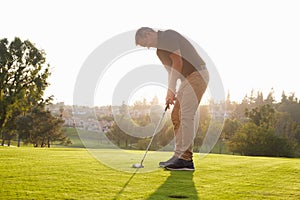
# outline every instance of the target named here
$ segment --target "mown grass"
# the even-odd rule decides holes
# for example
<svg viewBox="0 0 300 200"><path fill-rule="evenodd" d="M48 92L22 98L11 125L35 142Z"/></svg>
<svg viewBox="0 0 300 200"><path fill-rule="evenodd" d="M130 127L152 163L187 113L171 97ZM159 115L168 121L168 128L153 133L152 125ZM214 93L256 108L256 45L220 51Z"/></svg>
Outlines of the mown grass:
<svg viewBox="0 0 300 200"><path fill-rule="evenodd" d="M247 157L211 154L203 158L195 155L196 172L172 172L161 169L147 173L128 173L111 169L94 158L87 150L78 148L53 148L47 149L23 147L18 148L0 147L0 199L147 199L151 200L168 199L172 197L187 197L187 199L300 199L300 159L253 157ZM118 159L118 153L111 151L107 151L113 161ZM165 157L167 153L161 153L161 158ZM146 158L151 160L151 156Z"/></svg>

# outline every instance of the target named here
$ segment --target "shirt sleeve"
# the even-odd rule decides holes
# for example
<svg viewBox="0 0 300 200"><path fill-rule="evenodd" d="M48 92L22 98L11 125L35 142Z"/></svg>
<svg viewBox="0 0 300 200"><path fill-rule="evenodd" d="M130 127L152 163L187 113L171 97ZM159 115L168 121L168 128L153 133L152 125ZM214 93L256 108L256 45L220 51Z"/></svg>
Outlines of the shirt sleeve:
<svg viewBox="0 0 300 200"><path fill-rule="evenodd" d="M175 69L172 69L172 61L170 57L168 56L174 52L179 49L180 51L180 40L178 36L178 33L172 30L169 30L165 31L160 41L159 46L157 53L158 56L161 61L165 66L168 72L168 88L174 92L175 92L176 88L176 84L178 77L176 76L176 72L172 71Z"/></svg>
<svg viewBox="0 0 300 200"><path fill-rule="evenodd" d="M166 31L166 41L169 43L165 45L168 47L168 48L167 52L168 50L171 54L172 53L179 49L180 51L180 44L179 39L176 32L171 30L167 30L169 31ZM177 78L177 73L180 73L174 70L176 69L171 69L168 74L169 78L168 79L168 88L173 91L175 92L176 90L176 84L178 77Z"/></svg>

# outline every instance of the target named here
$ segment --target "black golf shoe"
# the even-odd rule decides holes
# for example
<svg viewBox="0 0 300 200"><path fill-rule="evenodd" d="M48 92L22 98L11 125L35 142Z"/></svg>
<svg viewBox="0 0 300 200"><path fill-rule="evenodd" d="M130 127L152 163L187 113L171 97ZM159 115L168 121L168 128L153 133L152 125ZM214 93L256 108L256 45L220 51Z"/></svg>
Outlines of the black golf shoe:
<svg viewBox="0 0 300 200"><path fill-rule="evenodd" d="M181 159L177 159L176 161L172 163L165 166L165 169L169 170L180 171L193 171L195 170L193 160L189 161Z"/></svg>
<svg viewBox="0 0 300 200"><path fill-rule="evenodd" d="M170 164L174 163L178 158L179 157L173 156L168 160L163 162L159 162L159 167L165 167Z"/></svg>

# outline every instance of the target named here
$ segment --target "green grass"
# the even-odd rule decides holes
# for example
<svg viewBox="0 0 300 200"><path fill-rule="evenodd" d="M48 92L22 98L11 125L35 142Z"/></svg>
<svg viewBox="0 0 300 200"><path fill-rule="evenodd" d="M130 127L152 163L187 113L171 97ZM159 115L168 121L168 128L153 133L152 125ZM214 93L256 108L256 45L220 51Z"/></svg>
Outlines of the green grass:
<svg viewBox="0 0 300 200"><path fill-rule="evenodd" d="M82 140L80 138L78 134L80 131L81 135L84 135L84 141L88 143L90 145L97 146L101 145L102 147L109 146L108 144L107 146L107 140L105 136L103 134L105 133L100 133L96 131L83 130L79 129L71 128L63 128L64 134L71 140L72 144L68 145L68 147L77 148L83 148L85 147ZM57 147L61 147L63 145L54 145Z"/></svg>
<svg viewBox="0 0 300 200"><path fill-rule="evenodd" d="M146 158L145 169L150 168L156 170L148 173L128 173L109 168L93 157L87 150L78 148L53 148L47 149L23 147L18 148L0 147L0 199L146 199L150 200L173 199L168 196L184 196L188 199L300 199L300 159L253 157L247 157L212 154L202 158L195 154L196 171L194 173L188 172L172 172L152 167L152 161L165 158L172 154L161 152L152 153ZM124 169L133 162L132 158L124 156L113 150L101 151L102 155L101 159L121 160L124 164ZM125 152L140 158L144 151Z"/></svg>

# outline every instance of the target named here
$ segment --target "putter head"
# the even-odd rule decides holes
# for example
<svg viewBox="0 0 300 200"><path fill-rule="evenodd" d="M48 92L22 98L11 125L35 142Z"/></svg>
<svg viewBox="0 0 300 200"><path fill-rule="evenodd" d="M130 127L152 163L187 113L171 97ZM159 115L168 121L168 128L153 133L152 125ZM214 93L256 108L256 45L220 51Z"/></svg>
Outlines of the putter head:
<svg viewBox="0 0 300 200"><path fill-rule="evenodd" d="M135 168L144 168L144 166L139 163L137 164L133 164L132 167Z"/></svg>

